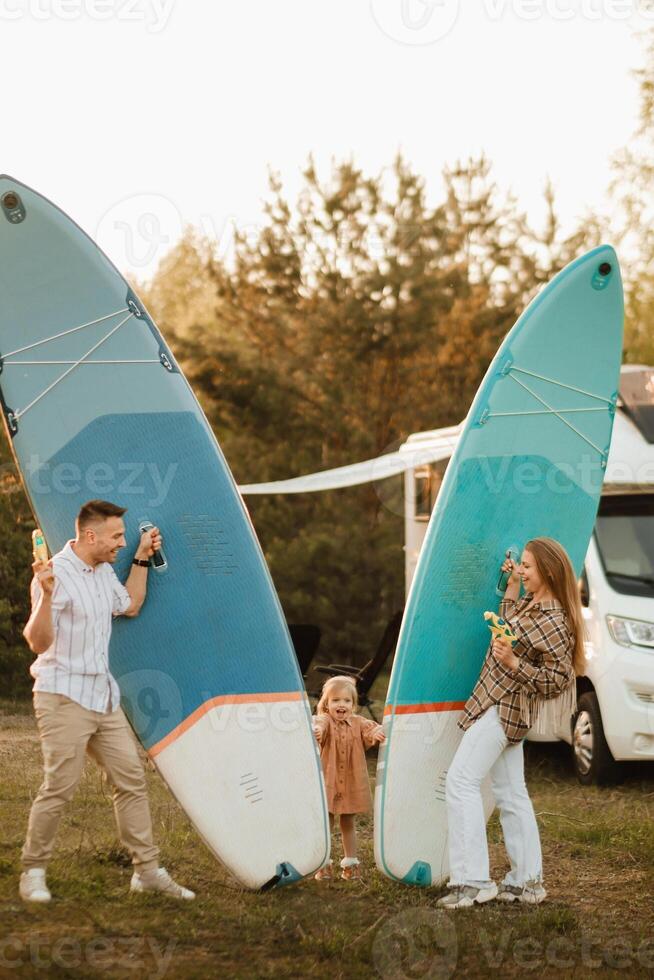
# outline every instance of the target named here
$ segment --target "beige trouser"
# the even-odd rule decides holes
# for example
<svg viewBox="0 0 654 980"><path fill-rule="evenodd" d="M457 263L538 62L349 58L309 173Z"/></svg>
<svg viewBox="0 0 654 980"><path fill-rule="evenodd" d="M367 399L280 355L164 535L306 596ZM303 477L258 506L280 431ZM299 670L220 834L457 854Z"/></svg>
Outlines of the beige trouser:
<svg viewBox="0 0 654 980"><path fill-rule="evenodd" d="M134 865L140 872L158 867L158 849L153 845L152 827L143 769L132 733L121 708L106 714L90 710L63 695L43 692L34 692L34 706L44 759L44 779L30 812L26 842L22 854L24 869L45 868L51 856L58 824L64 807L72 798L81 777L87 751L104 771L113 789L114 812L121 841L129 851Z"/></svg>

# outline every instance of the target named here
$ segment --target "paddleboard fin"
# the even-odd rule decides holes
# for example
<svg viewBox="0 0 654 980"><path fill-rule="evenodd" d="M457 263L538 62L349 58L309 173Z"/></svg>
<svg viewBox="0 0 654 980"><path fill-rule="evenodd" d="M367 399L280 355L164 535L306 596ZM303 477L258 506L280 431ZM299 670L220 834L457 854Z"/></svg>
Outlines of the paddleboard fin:
<svg viewBox="0 0 654 980"><path fill-rule="evenodd" d="M258 890L262 893L264 893L278 887L293 883L301 880L303 876L300 874L290 862L283 862L277 865L275 875Z"/></svg>
<svg viewBox="0 0 654 980"><path fill-rule="evenodd" d="M422 887L426 887L430 886L432 882L431 867L429 863L422 861L416 861L407 874L402 878L403 883Z"/></svg>

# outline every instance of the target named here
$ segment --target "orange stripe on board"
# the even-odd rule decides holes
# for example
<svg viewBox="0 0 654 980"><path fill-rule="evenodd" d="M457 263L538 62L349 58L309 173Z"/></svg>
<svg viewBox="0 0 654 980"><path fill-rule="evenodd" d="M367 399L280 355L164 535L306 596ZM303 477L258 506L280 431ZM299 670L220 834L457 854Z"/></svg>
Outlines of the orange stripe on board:
<svg viewBox="0 0 654 980"><path fill-rule="evenodd" d="M307 696L301 691L286 692L256 693L218 696L205 702L200 706L166 736L147 751L149 757L154 757L170 744L175 741L213 708L229 704L237 704L290 701L299 701Z"/></svg>
<svg viewBox="0 0 654 980"><path fill-rule="evenodd" d="M461 701L455 702L423 703L403 705L386 705L384 712L384 716L405 714L422 713L459 710L463 709L466 702Z"/></svg>

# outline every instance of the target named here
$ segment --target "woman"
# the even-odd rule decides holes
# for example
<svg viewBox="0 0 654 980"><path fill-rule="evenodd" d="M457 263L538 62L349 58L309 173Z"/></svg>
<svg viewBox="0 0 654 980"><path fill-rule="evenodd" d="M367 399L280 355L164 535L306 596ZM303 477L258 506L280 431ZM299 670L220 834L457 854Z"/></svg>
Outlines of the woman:
<svg viewBox="0 0 654 980"><path fill-rule="evenodd" d="M501 568L512 573L500 611L517 638L515 645L502 636L491 641L479 678L458 723L465 732L446 778L446 801L448 812L450 871L449 891L437 904L452 910L497 899L539 904L547 895L542 883L542 859L538 828L524 778L523 739L532 727L542 730L554 722L568 722L576 707L576 675L583 673L584 656L582 612L575 574L566 551L557 541L542 537L527 542L518 569L508 557ZM488 850L481 784L489 773L511 867L499 889L490 878ZM526 593L519 597L521 579Z"/></svg>

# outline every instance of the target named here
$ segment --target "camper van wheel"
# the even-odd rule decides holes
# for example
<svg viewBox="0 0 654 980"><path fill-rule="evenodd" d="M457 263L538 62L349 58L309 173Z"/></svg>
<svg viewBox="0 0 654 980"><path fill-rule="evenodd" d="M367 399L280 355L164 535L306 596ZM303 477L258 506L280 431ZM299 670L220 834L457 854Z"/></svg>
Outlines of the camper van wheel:
<svg viewBox="0 0 654 980"><path fill-rule="evenodd" d="M577 713L573 722L572 743L575 770L579 782L584 785L604 785L617 782L620 777L621 769L614 759L605 738L598 700L594 691L588 691L579 696Z"/></svg>

